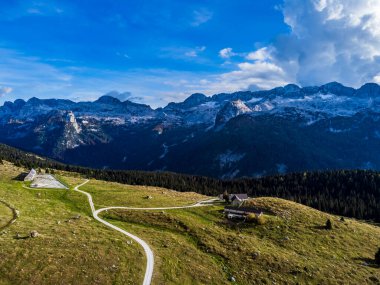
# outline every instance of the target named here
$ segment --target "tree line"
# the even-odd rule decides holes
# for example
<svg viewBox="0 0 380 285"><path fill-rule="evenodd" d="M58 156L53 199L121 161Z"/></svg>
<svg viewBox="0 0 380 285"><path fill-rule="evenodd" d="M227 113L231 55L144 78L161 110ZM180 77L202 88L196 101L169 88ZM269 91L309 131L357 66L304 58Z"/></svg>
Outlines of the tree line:
<svg viewBox="0 0 380 285"><path fill-rule="evenodd" d="M4 145L0 143L0 161L5 160L13 163L18 166L29 168L55 169L79 173L89 178L117 182L125 184L154 186L167 188L182 192L191 191L212 196L218 195L226 191L230 193L246 193L251 197L269 196L282 198L294 201L329 213L362 219L369 219L380 223L380 173L374 171L360 170L349 170L314 172L295 173L257 178L244 178L232 180L222 180L213 178L167 172L156 172L94 169L65 164L49 159L41 158L35 155Z"/></svg>

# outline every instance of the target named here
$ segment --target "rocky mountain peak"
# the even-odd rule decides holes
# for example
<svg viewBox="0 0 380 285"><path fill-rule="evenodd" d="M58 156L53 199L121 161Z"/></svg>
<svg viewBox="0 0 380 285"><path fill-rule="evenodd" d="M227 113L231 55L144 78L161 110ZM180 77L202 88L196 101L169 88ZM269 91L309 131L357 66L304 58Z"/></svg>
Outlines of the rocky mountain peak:
<svg viewBox="0 0 380 285"><path fill-rule="evenodd" d="M351 96L355 93L355 89L350 87L347 87L337 82L330 82L320 87L320 91L325 94L329 93L341 96Z"/></svg>
<svg viewBox="0 0 380 285"><path fill-rule="evenodd" d="M184 103L188 105L192 104L191 105L203 103L207 98L207 96L203 94L199 93L194 93L186 99L185 99Z"/></svg>
<svg viewBox="0 0 380 285"><path fill-rule="evenodd" d="M95 103L110 104L118 104L122 102L118 99L112 96L108 95L104 95L100 97L99 96L98 100L95 101Z"/></svg>
<svg viewBox="0 0 380 285"><path fill-rule="evenodd" d="M356 95L360 97L380 97L380 87L378 84L374 83L367 83L365 84L357 90Z"/></svg>
<svg viewBox="0 0 380 285"><path fill-rule="evenodd" d="M217 126L225 123L230 120L230 119L239 115L252 112L252 111L244 102L240 100L236 100L236 101L227 102L223 107L217 114L215 121L215 125Z"/></svg>
<svg viewBox="0 0 380 285"><path fill-rule="evenodd" d="M300 91L302 89L297 85L293 84L289 84L283 87L285 92L285 93L296 92Z"/></svg>

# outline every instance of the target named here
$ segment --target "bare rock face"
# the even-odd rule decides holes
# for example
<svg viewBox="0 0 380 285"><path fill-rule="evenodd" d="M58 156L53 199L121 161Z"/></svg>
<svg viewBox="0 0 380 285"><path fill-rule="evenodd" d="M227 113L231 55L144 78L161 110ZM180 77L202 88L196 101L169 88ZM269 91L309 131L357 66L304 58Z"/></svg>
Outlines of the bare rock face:
<svg viewBox="0 0 380 285"><path fill-rule="evenodd" d="M72 111L68 111L66 120L67 120L68 125L73 127L72 128L76 131L75 132L79 134L81 131L81 129L77 122L76 118L73 112Z"/></svg>
<svg viewBox="0 0 380 285"><path fill-rule="evenodd" d="M36 230L32 230L34 231L30 232L30 236L31 238L35 238L39 236L39 234Z"/></svg>

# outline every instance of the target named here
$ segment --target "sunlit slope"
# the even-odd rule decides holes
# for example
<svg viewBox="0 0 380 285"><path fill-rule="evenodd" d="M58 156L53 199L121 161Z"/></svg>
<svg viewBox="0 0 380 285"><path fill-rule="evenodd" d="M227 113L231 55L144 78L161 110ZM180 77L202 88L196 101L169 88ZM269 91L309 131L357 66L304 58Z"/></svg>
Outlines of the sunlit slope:
<svg viewBox="0 0 380 285"><path fill-rule="evenodd" d="M246 206L264 209L266 224L260 225L227 221L222 213L223 205L175 210L112 210L102 213L102 217L145 240L153 250L155 257L153 284L230 284L234 279L237 284L375 284L380 283L380 269L373 264L374 255L380 245L380 228L366 223L327 214L299 204L276 198L259 198L248 201ZM6 163L0 166L0 198L21 212L16 222L0 231L0 284L141 284L145 269L145 257L141 248L135 243L92 219L86 197L71 190L25 189L22 182L13 179L25 170ZM189 205L208 197L194 193L180 193L162 188L124 185L96 180L92 180L80 189L92 194L96 208L112 206L141 207L157 207ZM84 177L74 173L59 172L56 177L72 187L84 181ZM12 217L11 211L0 204L0 220L3 224ZM332 219L333 230L323 229L327 219ZM35 238L25 238L34 230L40 234Z"/></svg>

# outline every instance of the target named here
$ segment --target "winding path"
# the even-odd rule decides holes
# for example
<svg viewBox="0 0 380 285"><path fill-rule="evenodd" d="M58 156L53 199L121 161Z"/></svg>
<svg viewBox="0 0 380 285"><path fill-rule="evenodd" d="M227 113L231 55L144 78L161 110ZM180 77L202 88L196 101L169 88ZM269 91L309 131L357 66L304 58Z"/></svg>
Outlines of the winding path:
<svg viewBox="0 0 380 285"><path fill-rule="evenodd" d="M89 180L87 180L79 185L75 186L74 190L83 194L87 196L91 209L93 217L98 221L111 228L129 237L134 240L142 246L144 250L147 259L146 268L143 285L150 285L152 280L154 265L154 257L153 252L149 246L145 241L134 235L106 221L102 219L98 216L101 212L114 209L137 210L157 210L180 209L197 207L206 206L218 199L212 199L199 202L195 204L186 206L168 207L146 208L124 207L109 207L103 208L96 210L93 201L92 196L88 193L78 189L82 186L89 182Z"/></svg>

